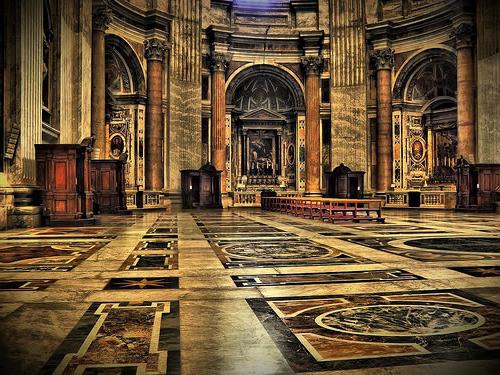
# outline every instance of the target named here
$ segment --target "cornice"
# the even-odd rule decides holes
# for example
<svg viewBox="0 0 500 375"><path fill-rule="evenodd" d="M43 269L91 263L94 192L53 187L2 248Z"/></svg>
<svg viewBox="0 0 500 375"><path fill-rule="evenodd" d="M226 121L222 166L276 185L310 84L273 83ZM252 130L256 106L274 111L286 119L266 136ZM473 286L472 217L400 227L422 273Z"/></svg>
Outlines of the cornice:
<svg viewBox="0 0 500 375"><path fill-rule="evenodd" d="M173 16L165 12L158 10L152 10L144 11L129 3L125 3L118 0L109 3L109 6L113 12L113 16L125 22L126 23L139 28L145 31L155 30L166 33L168 35L170 32L170 26Z"/></svg>

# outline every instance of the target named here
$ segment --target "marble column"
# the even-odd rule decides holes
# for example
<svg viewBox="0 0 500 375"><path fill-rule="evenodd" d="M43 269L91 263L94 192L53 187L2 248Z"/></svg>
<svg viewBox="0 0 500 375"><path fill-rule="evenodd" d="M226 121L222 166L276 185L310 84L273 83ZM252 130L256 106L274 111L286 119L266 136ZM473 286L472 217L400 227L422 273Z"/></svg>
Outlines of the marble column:
<svg viewBox="0 0 500 375"><path fill-rule="evenodd" d="M147 62L147 98L145 128L145 158L144 162L145 170L145 190L150 191L159 192L163 190L163 146L164 134L162 112L162 93L163 71L163 60L166 50L166 44L162 41L155 38L144 41L145 55Z"/></svg>
<svg viewBox="0 0 500 375"><path fill-rule="evenodd" d="M93 12L92 49L92 73L91 78L92 82L91 103L91 133L95 138L93 158L102 159L110 157L104 154L106 142L105 135L105 33L109 24L112 20L111 15L111 10L106 7L99 7Z"/></svg>
<svg viewBox="0 0 500 375"><path fill-rule="evenodd" d="M388 48L381 50L377 50L372 53L372 57L374 61L377 73L377 168L377 174L376 193L384 193L388 191L392 182L392 141L391 136L392 114L392 96L391 79L392 69L394 65L394 50Z"/></svg>
<svg viewBox="0 0 500 375"><path fill-rule="evenodd" d="M455 40L455 44L457 52L457 157L463 156L469 163L475 163L476 145L474 85L475 86L474 74L473 42L473 26L467 23L462 23L453 30L452 35Z"/></svg>
<svg viewBox="0 0 500 375"><path fill-rule="evenodd" d="M222 171L221 178L221 193L226 192L226 171L225 164L226 160L225 139L225 115L226 111L225 94L225 72L230 57L226 54L218 53L212 53L211 58L211 68L212 72L211 79L211 161L217 170Z"/></svg>
<svg viewBox="0 0 500 375"><path fill-rule="evenodd" d="M306 75L305 91L306 107L305 129L306 173L305 193L308 195L321 195L320 184L321 173L320 132L320 106L319 87L320 75L323 64L323 58L319 56L307 56L302 58L302 62Z"/></svg>

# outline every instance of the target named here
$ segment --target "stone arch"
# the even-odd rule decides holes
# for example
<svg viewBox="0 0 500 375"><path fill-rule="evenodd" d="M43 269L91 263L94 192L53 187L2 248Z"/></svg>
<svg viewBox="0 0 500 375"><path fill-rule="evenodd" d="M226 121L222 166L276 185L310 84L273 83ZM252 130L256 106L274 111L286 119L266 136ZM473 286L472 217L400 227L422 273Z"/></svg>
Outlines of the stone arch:
<svg viewBox="0 0 500 375"><path fill-rule="evenodd" d="M241 93L247 88L251 90L251 82L258 86L254 92L258 95L260 90L266 85L269 93L271 93L274 104L270 104L274 108L267 108L280 112L304 110L304 97L302 88L294 78L286 71L274 65L263 64L253 65L237 73L228 83L226 93L226 105L233 105L237 96L248 95L251 93ZM247 108L248 111L256 108ZM280 108L279 102L283 104Z"/></svg>
<svg viewBox="0 0 500 375"><path fill-rule="evenodd" d="M393 97L395 100L410 101L424 101L432 99L438 96L455 96L455 94L450 92L451 87L440 87L441 92L429 93L424 93L420 92L421 96L416 98L412 90L416 87L418 78L420 78L421 83L424 87L426 82L431 82L430 69L436 70L434 79L450 82L456 87L456 56L452 51L442 48L432 48L420 52L411 58L403 65L396 78L393 90ZM453 77L443 77L444 73L453 75ZM429 75L427 80L425 74Z"/></svg>
<svg viewBox="0 0 500 375"><path fill-rule="evenodd" d="M116 65L117 71L112 73L116 75L117 84L121 84L122 93L145 95L146 90L144 74L142 66L138 57L132 48L125 40L118 36L113 34L106 34L106 49L107 59L112 59L113 63ZM126 87L127 83L130 84L128 88Z"/></svg>

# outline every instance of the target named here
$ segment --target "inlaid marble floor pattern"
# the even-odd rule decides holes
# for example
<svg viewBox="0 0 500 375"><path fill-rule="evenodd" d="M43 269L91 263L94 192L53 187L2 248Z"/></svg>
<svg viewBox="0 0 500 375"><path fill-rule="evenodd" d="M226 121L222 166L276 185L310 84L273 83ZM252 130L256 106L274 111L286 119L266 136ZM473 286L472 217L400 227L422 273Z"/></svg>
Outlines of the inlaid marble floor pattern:
<svg viewBox="0 0 500 375"><path fill-rule="evenodd" d="M0 232L0 374L194 374L256 375L293 374L496 374L500 365L500 218L499 214L458 213L441 211L384 211L388 223L346 223L332 224L253 209L138 212L129 216L102 215L96 227L40 228Z"/></svg>

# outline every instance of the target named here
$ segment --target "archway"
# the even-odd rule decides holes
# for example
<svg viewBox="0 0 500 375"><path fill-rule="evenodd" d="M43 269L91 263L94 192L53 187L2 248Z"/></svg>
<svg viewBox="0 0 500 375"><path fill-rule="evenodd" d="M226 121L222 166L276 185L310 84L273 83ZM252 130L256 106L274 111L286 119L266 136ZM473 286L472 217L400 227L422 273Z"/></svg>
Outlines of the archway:
<svg viewBox="0 0 500 375"><path fill-rule="evenodd" d="M394 181L396 188L411 189L419 189L431 185L447 185L454 186L455 174L453 169L456 159L456 58L454 54L447 50L435 48L423 52L412 58L404 67L398 76L394 88L393 95L396 107L393 111L393 146L395 150L400 150L400 155L396 152L394 160Z"/></svg>
<svg viewBox="0 0 500 375"><path fill-rule="evenodd" d="M233 190L243 190L258 191L269 189L297 190L304 155L303 128L299 135L298 126L299 118L304 116L304 98L302 89L295 79L287 72L275 66L267 65L254 65L240 72L229 82L226 95L226 105L231 118L230 158Z"/></svg>
<svg viewBox="0 0 500 375"><path fill-rule="evenodd" d="M143 143L145 99L145 82L143 70L137 55L126 41L116 35L108 34L105 40L105 51L106 119L106 145L105 154L107 158L127 160L125 177L127 190L135 190L143 185L144 176L143 167Z"/></svg>

